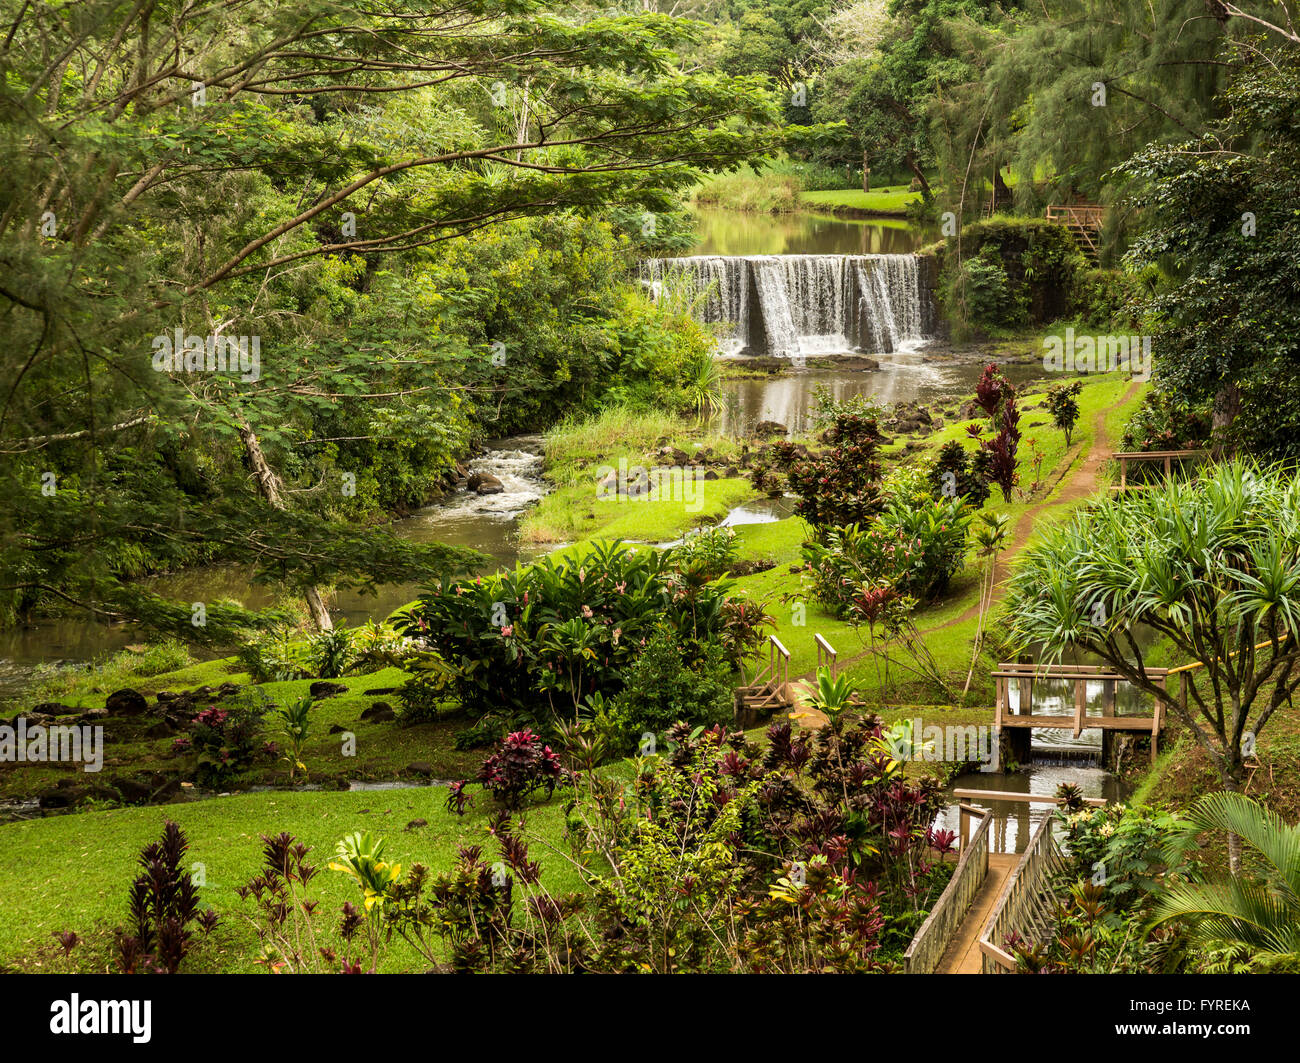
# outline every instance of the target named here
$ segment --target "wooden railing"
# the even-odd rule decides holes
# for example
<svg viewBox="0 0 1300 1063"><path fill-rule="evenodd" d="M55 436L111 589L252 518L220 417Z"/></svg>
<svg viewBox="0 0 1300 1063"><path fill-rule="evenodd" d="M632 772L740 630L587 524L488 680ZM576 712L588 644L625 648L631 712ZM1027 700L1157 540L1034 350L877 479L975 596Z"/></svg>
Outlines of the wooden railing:
<svg viewBox="0 0 1300 1063"><path fill-rule="evenodd" d="M1157 696L1152 716L1118 716L1115 709L1117 684L1130 681L1111 667L1087 665L1040 665L1002 662L992 676L995 681L995 727L1052 728L1072 729L1076 738L1085 727L1112 730L1147 731L1152 736L1151 759L1154 764L1166 710L1167 695ZM1074 682L1074 712L1072 716L1036 714L1032 711L1033 682L1037 679L1066 679ZM1099 716L1088 716L1086 684L1091 681L1103 682L1103 713ZM1165 689L1168 670L1159 668L1145 668L1145 674L1158 688ZM1021 711L1012 714L1009 704L1011 682L1019 684Z"/></svg>
<svg viewBox="0 0 1300 1063"><path fill-rule="evenodd" d="M837 652L820 633L815 633L814 637L817 653L817 664L818 670L824 666L829 667L831 678L835 678L837 667Z"/></svg>
<svg viewBox="0 0 1300 1063"><path fill-rule="evenodd" d="M1039 944L1053 926L1056 903L1056 881L1067 865L1052 833L1053 817L1048 816L1040 823L1020 861L1006 883L985 925L979 941L983 973L1013 973L1017 967L1015 959L1004 947L1013 933L1026 943Z"/></svg>
<svg viewBox="0 0 1300 1063"><path fill-rule="evenodd" d="M767 659L758 663L754 680L738 689L741 701L746 709L764 711L787 707L790 703L789 678L790 652L774 635L768 635L766 646L768 652Z"/></svg>
<svg viewBox="0 0 1300 1063"><path fill-rule="evenodd" d="M1074 205L1054 205L1046 207L1046 219L1070 226L1080 226L1096 229L1101 227L1104 209L1101 205L1091 204L1076 204Z"/></svg>
<svg viewBox="0 0 1300 1063"><path fill-rule="evenodd" d="M909 945L904 955L904 972L910 974L928 974L936 970L955 932L967 914L973 899L985 881L989 865L991 812L962 803L960 807L962 843L958 862L950 881ZM970 840L966 841L968 815L980 820Z"/></svg>
<svg viewBox="0 0 1300 1063"><path fill-rule="evenodd" d="M1169 479L1172 474L1172 463L1176 460L1180 462L1187 459L1208 455L1209 451L1202 449L1137 452L1115 452L1111 456L1120 463L1120 481L1118 485L1112 485L1112 490L1122 491L1134 487L1146 487L1150 484L1127 484L1128 462L1162 461L1165 478Z"/></svg>

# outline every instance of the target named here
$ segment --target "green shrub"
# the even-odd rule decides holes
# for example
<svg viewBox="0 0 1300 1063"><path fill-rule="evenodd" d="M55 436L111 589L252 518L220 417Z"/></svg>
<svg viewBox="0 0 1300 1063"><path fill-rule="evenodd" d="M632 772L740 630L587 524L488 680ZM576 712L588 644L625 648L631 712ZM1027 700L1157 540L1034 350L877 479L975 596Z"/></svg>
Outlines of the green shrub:
<svg viewBox="0 0 1300 1063"><path fill-rule="evenodd" d="M719 645L711 644L693 666L687 664L683 646L671 628L656 632L627 670L625 690L595 714L594 729L611 755L627 755L636 751L642 736L647 733L655 735L658 743L671 725L679 721L695 726L731 722L734 710L734 687L731 670Z"/></svg>
<svg viewBox="0 0 1300 1063"><path fill-rule="evenodd" d="M591 694L615 697L623 688L627 671L662 624L674 629L687 667L706 657L714 643L732 661L754 629L755 617L739 617L727 608L731 584L724 580L702 582L678 572L676 551L632 547L622 543L600 543L576 558L552 559L490 576L437 583L398 623L403 633L419 641L428 654L413 655L413 663L441 661L448 671L449 690L474 717L497 712L533 723L538 730L551 728L558 719L574 719Z"/></svg>
<svg viewBox="0 0 1300 1063"><path fill-rule="evenodd" d="M343 676L352 664L355 656L352 643L352 633L342 626L329 631L318 632L308 638L308 651L312 670L319 679L334 679Z"/></svg>
<svg viewBox="0 0 1300 1063"><path fill-rule="evenodd" d="M309 677L310 673L301 648L290 641L290 631L286 628L278 631L258 634L239 648L237 655L244 668L255 683L280 682Z"/></svg>

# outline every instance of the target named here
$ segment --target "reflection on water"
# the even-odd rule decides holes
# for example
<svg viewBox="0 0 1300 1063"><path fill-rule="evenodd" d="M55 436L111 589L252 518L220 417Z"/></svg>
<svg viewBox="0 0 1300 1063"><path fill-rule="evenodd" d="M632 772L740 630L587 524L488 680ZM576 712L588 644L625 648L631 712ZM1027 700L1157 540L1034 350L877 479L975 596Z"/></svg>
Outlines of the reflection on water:
<svg viewBox="0 0 1300 1063"><path fill-rule="evenodd" d="M864 254L909 254L937 238L937 233L894 219L847 219L804 212L784 215L771 215L734 211L718 208L697 208L697 243L691 254L699 255Z"/></svg>
<svg viewBox="0 0 1300 1063"><path fill-rule="evenodd" d="M837 402L857 397L872 397L888 408L899 402L935 403L969 399L983 370L983 359L951 358L927 355L922 349L875 356L879 370L849 370L816 365L768 377L731 379L724 381L724 404L716 420L720 432L733 435L748 435L759 421L772 421L785 425L791 434L805 433L813 429L812 414L817 387L825 387ZM1003 371L1016 384L1037 370L1034 366L1007 365Z"/></svg>
<svg viewBox="0 0 1300 1063"><path fill-rule="evenodd" d="M952 783L954 788L976 789L1053 796L1062 783L1078 785L1084 797L1100 797L1112 802L1122 800L1125 796L1122 785L1116 777L1101 769L1036 763L1015 774L977 773L960 776ZM963 799L976 807L990 809L994 816L991 832L991 852L1022 853L1040 821L1056 807L1052 803ZM960 833L958 802L954 800L936 819L934 827Z"/></svg>

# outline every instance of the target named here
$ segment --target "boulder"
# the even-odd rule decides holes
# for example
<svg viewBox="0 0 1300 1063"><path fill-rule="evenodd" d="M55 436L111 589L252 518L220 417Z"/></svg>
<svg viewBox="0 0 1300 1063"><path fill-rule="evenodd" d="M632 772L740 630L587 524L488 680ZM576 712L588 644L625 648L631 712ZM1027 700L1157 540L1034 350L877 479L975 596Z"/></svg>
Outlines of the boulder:
<svg viewBox="0 0 1300 1063"><path fill-rule="evenodd" d="M778 434L784 436L788 434L788 429L786 425L778 422L768 420L764 420L757 423L754 428L754 436L765 436Z"/></svg>
<svg viewBox="0 0 1300 1063"><path fill-rule="evenodd" d="M319 681L311 684L309 688L309 693L312 698L325 698L348 691L348 687L340 683L329 681Z"/></svg>
<svg viewBox="0 0 1300 1063"><path fill-rule="evenodd" d="M367 707L361 714L360 719L369 722L380 722L396 720L395 711L387 702L379 701Z"/></svg>
<svg viewBox="0 0 1300 1063"><path fill-rule="evenodd" d="M425 762L413 762L406 767L407 773L428 777L434 775L434 769L431 763Z"/></svg>
<svg viewBox="0 0 1300 1063"><path fill-rule="evenodd" d="M704 480L709 481L715 481L719 479L719 475L715 470L710 469L704 473Z"/></svg>
<svg viewBox="0 0 1300 1063"><path fill-rule="evenodd" d="M111 715L135 716L148 712L148 703L142 694L132 688L124 688L110 694L106 701L105 707Z"/></svg>
<svg viewBox="0 0 1300 1063"><path fill-rule="evenodd" d="M405 830L409 831L428 826L428 821L423 818L416 818L409 821L406 825Z"/></svg>
<svg viewBox="0 0 1300 1063"><path fill-rule="evenodd" d="M43 702L32 706L32 713L54 716L70 714L78 712L76 708L71 707L55 702Z"/></svg>
<svg viewBox="0 0 1300 1063"><path fill-rule="evenodd" d="M372 688L364 692L366 696L375 697L391 694L396 691L397 687L383 687L379 688Z"/></svg>
<svg viewBox="0 0 1300 1063"><path fill-rule="evenodd" d="M480 495L488 495L500 493L504 490L504 484L500 479L491 474L480 472L475 472L468 477L467 484L468 489Z"/></svg>

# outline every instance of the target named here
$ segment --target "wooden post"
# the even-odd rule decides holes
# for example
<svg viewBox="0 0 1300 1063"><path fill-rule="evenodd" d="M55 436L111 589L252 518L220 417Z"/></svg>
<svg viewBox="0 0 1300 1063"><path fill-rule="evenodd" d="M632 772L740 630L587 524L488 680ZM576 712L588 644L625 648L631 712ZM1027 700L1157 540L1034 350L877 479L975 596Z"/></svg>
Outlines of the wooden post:
<svg viewBox="0 0 1300 1063"><path fill-rule="evenodd" d="M1120 463L1120 486L1122 490L1126 487L1127 455L1121 455L1119 459Z"/></svg>
<svg viewBox="0 0 1300 1063"><path fill-rule="evenodd" d="M1033 678L1026 677L1019 680L1019 688L1020 694L1018 714L1023 715L1032 714Z"/></svg>
<svg viewBox="0 0 1300 1063"><path fill-rule="evenodd" d="M1103 714L1110 716L1116 715L1117 692L1117 682L1114 680L1106 680L1103 684Z"/></svg>
<svg viewBox="0 0 1300 1063"><path fill-rule="evenodd" d="M1075 706L1074 737L1078 738L1083 728L1086 715L1087 700L1086 689L1086 681L1082 679L1075 679Z"/></svg>

